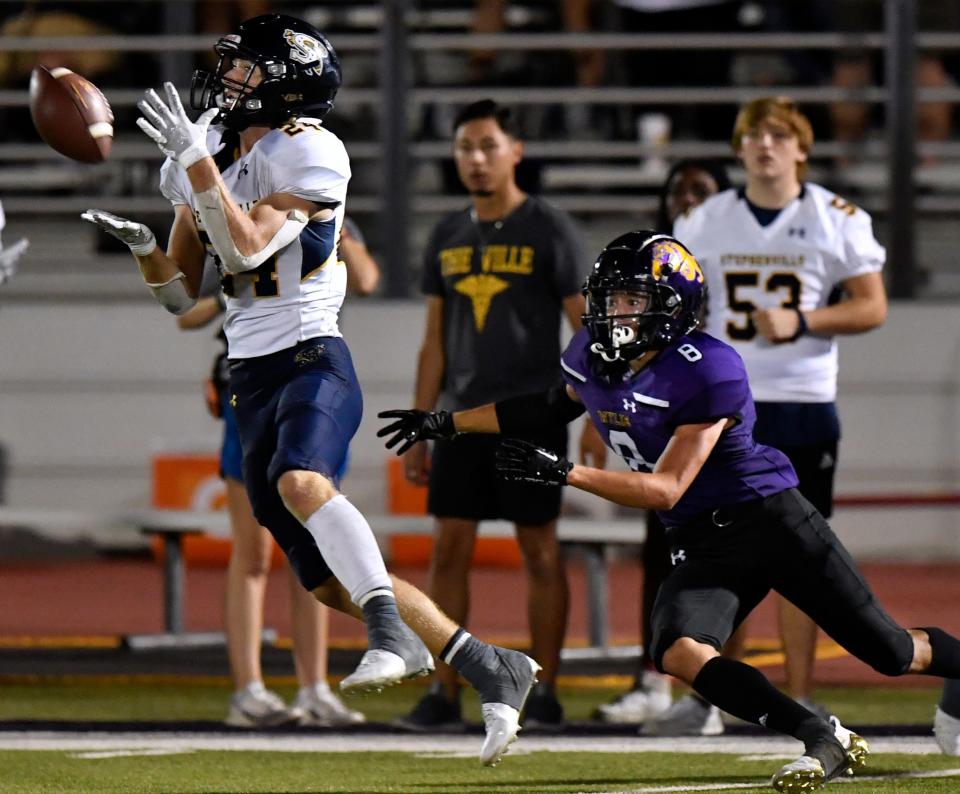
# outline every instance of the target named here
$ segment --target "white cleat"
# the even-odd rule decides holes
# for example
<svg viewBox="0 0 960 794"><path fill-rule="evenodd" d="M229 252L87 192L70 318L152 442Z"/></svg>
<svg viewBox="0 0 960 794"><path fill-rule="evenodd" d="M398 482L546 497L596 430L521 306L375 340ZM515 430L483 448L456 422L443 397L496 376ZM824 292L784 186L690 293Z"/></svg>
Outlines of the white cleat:
<svg viewBox="0 0 960 794"><path fill-rule="evenodd" d="M482 712L486 735L480 754L481 763L486 766L496 766L508 750L510 744L516 741L519 730L519 711L503 703L482 704Z"/></svg>
<svg viewBox="0 0 960 794"><path fill-rule="evenodd" d="M805 755L784 766L772 777L771 784L774 789L785 794L795 794L815 791L823 787L826 781L826 775L822 763L816 758Z"/></svg>
<svg viewBox="0 0 960 794"><path fill-rule="evenodd" d="M397 684L407 679L428 675L433 671L432 659L410 670L402 657L392 652L380 649L371 649L365 652L355 671L340 682L340 691L346 694L377 693L387 687Z"/></svg>
<svg viewBox="0 0 960 794"><path fill-rule="evenodd" d="M499 763L511 744L516 740L520 729L519 718L527 699L535 684L541 667L536 661L517 652L509 652L521 657L529 667L528 678L524 675L525 680L517 682L519 689L519 709L502 702L482 703L482 712L485 729L485 737L480 754L481 763L486 766L495 766Z"/></svg>

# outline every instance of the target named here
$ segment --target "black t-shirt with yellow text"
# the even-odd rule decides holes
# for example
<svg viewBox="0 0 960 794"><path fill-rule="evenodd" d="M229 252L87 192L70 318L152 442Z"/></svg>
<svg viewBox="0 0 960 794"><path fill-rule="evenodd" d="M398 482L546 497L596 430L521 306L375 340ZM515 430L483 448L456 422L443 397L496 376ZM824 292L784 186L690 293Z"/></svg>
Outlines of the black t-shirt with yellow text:
<svg viewBox="0 0 960 794"><path fill-rule="evenodd" d="M445 369L440 408L458 411L518 394L540 391L560 382L560 336L563 299L579 292L589 269L583 237L569 216L538 197L530 196L506 218L493 223L476 222L469 208L446 216L435 226L425 251L422 284L423 293L444 298L443 326Z"/></svg>

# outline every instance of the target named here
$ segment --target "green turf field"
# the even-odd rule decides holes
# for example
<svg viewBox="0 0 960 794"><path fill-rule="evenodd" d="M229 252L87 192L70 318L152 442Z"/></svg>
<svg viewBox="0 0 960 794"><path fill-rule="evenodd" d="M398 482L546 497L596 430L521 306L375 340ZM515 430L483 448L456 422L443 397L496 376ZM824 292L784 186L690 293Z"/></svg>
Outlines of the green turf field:
<svg viewBox="0 0 960 794"><path fill-rule="evenodd" d="M157 792L337 792L341 794L378 794L386 792L480 794L495 792L504 794L599 792L713 791L736 790L773 791L764 784L780 761L770 759L747 761L721 754L680 755L667 753L563 753L541 752L508 756L497 769L485 769L475 759L418 757L405 753L330 753L198 752L164 755L121 757L87 757L82 753L0 752L0 791L19 794L93 792ZM937 756L887 755L872 762L867 780L829 786L850 794L937 793L956 792L960 786L960 777L905 779L902 774L957 768L958 761Z"/></svg>
<svg viewBox="0 0 960 794"><path fill-rule="evenodd" d="M70 734L46 734L42 751L17 743L17 733L0 730L0 793L101 792L303 792L454 794L553 792L557 794L592 793L670 794L716 791L773 791L767 784L771 772L796 755L796 749L773 748L754 736L733 737L722 752L697 752L684 740L673 740L683 752L642 751L644 742L626 727L620 737L523 737L495 770L481 767L476 756L482 739L478 733L446 741L447 737L399 735L414 748L402 753L383 743L397 741L397 734L339 734L327 731L286 732L277 735L234 732L225 736L232 749L210 749L168 731L160 738L117 733L100 740L93 733L97 721L215 721L223 718L229 689L223 682L183 682L120 679L0 684L0 721L25 720L92 721L88 730ZM852 794L960 792L960 759L939 755L929 739L884 740L886 751L873 753L861 778L832 784L829 789ZM938 689L821 689L816 695L850 724L929 724ZM375 722L386 722L409 709L424 690L421 685L406 685L377 696L349 701ZM595 705L610 698L619 689L571 686L560 691L570 720L585 721ZM476 700L466 698L466 719L480 721ZM273 683L283 695L292 695L290 685ZM245 739L257 740L244 748Z"/></svg>

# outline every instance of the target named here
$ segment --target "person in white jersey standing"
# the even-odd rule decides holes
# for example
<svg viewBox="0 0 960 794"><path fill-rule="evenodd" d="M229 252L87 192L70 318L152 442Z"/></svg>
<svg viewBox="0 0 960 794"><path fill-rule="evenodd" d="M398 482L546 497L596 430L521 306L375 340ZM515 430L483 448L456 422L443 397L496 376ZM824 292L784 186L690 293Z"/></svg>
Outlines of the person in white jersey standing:
<svg viewBox="0 0 960 794"><path fill-rule="evenodd" d="M732 345L744 360L757 406L756 440L786 452L799 476L799 490L826 518L832 515L834 478L840 429L836 406L838 359L836 336L867 332L886 320L887 300L881 273L886 252L874 237L870 215L823 187L804 180L813 139L812 125L791 99L784 97L758 98L741 108L734 126L732 145L746 172L746 187L720 192L676 221L673 233L696 255L704 270L709 291L706 331ZM780 631L785 647L787 689L793 698L811 705L817 629L812 620L781 597L779 609Z"/></svg>
<svg viewBox="0 0 960 794"><path fill-rule="evenodd" d="M422 592L388 574L370 525L338 488L338 474L361 419L362 398L350 355L337 325L346 287L346 270L337 255L351 166L343 143L321 124L341 83L340 61L324 35L302 20L278 13L251 18L214 46L220 60L216 72L195 72L190 104L202 113L194 123L186 114L174 85L166 83L163 98L150 89L138 106L143 114L137 123L168 158L161 171L161 190L176 210L166 254L157 247L154 235L145 225L92 209L82 216L128 244L148 285L164 308L179 316L194 304L208 253L219 270L225 301L231 398L243 448L243 479L257 520L271 531L304 587L325 603L366 620L369 647L356 670L341 682L342 692L370 691L433 671L432 653L448 663L479 691L487 734L480 754L483 764L495 765L517 734L521 711L540 667L526 655L482 643L452 622Z"/></svg>

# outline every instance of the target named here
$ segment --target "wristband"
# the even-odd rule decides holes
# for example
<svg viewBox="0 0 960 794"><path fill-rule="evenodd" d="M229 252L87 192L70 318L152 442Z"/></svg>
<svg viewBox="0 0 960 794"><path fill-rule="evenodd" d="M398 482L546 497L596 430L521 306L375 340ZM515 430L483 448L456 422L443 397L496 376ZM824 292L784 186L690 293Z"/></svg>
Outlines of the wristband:
<svg viewBox="0 0 960 794"><path fill-rule="evenodd" d="M149 236L145 241L137 243L128 243L128 247L133 254L138 257L148 257L157 247L156 239L152 231L144 227Z"/></svg>
<svg viewBox="0 0 960 794"><path fill-rule="evenodd" d="M804 314L799 307L793 307L798 319L798 326L796 332L787 341L792 343L808 332L808 325Z"/></svg>

